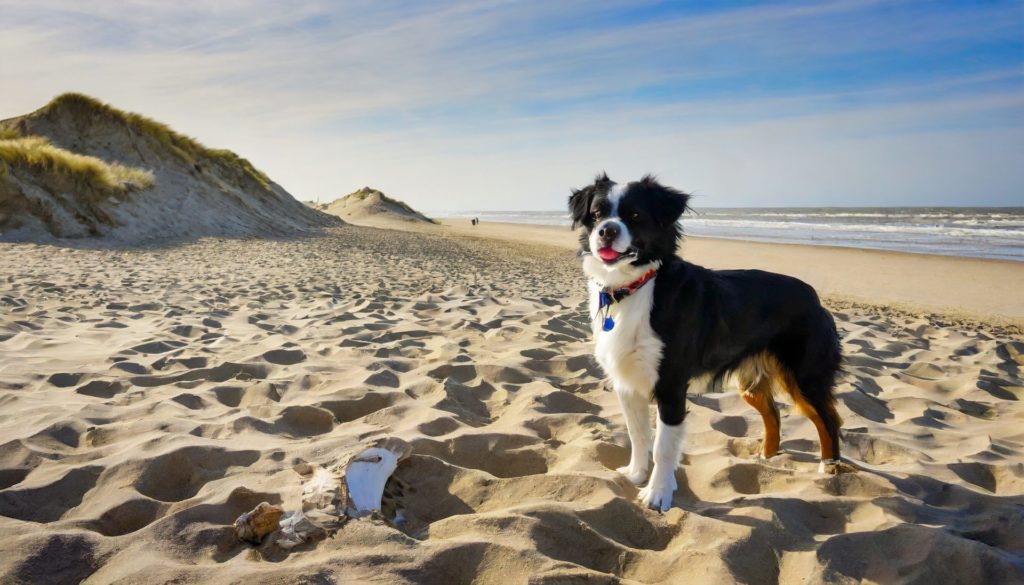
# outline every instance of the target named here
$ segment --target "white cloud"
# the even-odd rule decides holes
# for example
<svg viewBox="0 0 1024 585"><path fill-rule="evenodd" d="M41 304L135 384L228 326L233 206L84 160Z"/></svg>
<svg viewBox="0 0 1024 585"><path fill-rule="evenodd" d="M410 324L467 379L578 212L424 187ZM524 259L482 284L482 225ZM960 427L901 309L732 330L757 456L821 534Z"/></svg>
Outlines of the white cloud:
<svg viewBox="0 0 1024 585"><path fill-rule="evenodd" d="M556 208L565 192L602 169L629 177L656 170L674 184L700 192L707 204L853 204L852 196L869 198L861 204L955 202L1011 202L1024 174L1008 161L1008 149L1024 147L1021 68L998 63L972 71L922 72L881 82L806 88L748 87L705 95L706 88L726 80L759 80L769 72L799 70L818 60L855 58L866 51L921 56L976 39L1003 40L1019 33L1021 17L1005 4L948 12L904 6L904 18L872 18L872 2L836 2L748 8L622 24L607 16L628 3L596 5L590 2L407 4L308 2L107 2L48 1L29 4L0 0L0 56L0 79L4 80L0 117L29 112L63 91L80 91L161 120L212 145L232 148L256 163L300 198L331 198L368 183L428 209ZM635 94L657 83L670 83L679 95L658 100Z"/></svg>

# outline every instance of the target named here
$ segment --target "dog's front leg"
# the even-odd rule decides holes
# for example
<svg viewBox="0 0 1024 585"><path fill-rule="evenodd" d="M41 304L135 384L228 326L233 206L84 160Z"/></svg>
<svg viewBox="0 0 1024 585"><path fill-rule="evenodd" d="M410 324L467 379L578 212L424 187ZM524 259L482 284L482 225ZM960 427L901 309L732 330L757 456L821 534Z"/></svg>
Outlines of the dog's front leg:
<svg viewBox="0 0 1024 585"><path fill-rule="evenodd" d="M647 507L665 512L671 507L673 494L678 487L675 475L682 454L683 440L683 425L681 421L675 425L666 424L661 418L659 412L659 417L654 447L654 467L648 485L640 491L639 498Z"/></svg>
<svg viewBox="0 0 1024 585"><path fill-rule="evenodd" d="M671 507L673 494L677 487L675 473L681 459L683 447L683 421L685 417L685 404L686 388L674 388L672 393L664 391L664 384L673 382L671 378L660 378L655 393L658 404L658 414L657 429L654 447L654 466L649 483L639 493L640 500L650 508L665 512Z"/></svg>
<svg viewBox="0 0 1024 585"><path fill-rule="evenodd" d="M640 486L647 478L649 466L649 456L652 445L652 431L649 418L649 408L650 400L649 395L627 389L616 388L616 394L624 414L631 445L631 455L629 464L616 470L628 478L633 483Z"/></svg>

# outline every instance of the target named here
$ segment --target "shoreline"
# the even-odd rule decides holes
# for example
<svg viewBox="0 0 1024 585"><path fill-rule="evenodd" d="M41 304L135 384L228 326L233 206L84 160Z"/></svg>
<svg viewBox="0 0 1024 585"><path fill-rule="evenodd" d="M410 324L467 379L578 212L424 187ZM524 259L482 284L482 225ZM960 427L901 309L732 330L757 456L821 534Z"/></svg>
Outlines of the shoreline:
<svg viewBox="0 0 1024 585"><path fill-rule="evenodd" d="M688 236L752 242L867 249L929 255L951 256L1024 262L1024 207L928 207L915 208L897 207L791 207L727 208L703 207L693 210L682 219ZM480 211L479 215L483 222L525 224L568 230L570 221L565 211ZM440 215L441 219L455 224L477 215L472 213Z"/></svg>
<svg viewBox="0 0 1024 585"><path fill-rule="evenodd" d="M680 255L689 261L714 269L757 269L788 274L810 283L825 300L838 307L869 306L890 312L919 314L924 313L958 322L969 321L996 327L1010 327L1020 333L1024 328L1024 263L1007 260L987 259L817 245L773 243L693 236L688 236L680 246ZM438 227L398 222L376 223L376 227L414 231L443 231L454 236L533 243L575 250L578 245L577 232L556 226L494 222L473 226L445 219Z"/></svg>

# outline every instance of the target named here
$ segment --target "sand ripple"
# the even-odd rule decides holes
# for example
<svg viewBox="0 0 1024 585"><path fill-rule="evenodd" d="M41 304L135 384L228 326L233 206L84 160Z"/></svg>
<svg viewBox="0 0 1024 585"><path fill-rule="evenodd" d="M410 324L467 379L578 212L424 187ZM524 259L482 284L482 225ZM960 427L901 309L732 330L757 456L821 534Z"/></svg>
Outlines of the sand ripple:
<svg viewBox="0 0 1024 585"><path fill-rule="evenodd" d="M926 319L877 315L862 309L836 312L849 360L838 391L845 453L864 468L857 475L818 476L816 435L810 423L783 403L783 454L767 462L757 460L761 421L733 392L692 397L686 451L673 510L661 516L637 506L636 488L613 471L628 460L623 419L590 353L581 279L571 254L554 248L347 227L313 239L270 241L205 240L184 246L135 250L72 250L32 245L4 245L0 259L0 470L0 581L15 583L266 582L510 583L851 582L1009 582L1024 579L1024 381L1024 342L1009 334L940 326ZM385 433L403 437L414 449L387 486L385 513L395 523L351 522L333 539L266 559L234 539L231 521L263 500L294 509L301 491L296 463L331 464L351 446Z"/></svg>

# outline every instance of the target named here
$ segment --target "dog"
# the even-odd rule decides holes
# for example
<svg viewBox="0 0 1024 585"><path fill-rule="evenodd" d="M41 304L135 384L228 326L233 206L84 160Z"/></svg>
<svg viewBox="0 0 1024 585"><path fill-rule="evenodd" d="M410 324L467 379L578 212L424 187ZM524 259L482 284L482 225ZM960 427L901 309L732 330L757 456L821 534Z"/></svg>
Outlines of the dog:
<svg viewBox="0 0 1024 585"><path fill-rule="evenodd" d="M667 512L678 484L675 474L682 455L686 393L708 391L730 378L737 380L742 398L760 413L765 430L760 456L769 459L780 450L779 412L772 394L786 392L796 407L814 423L820 439L821 461L818 471L838 473L840 420L832 391L843 360L835 322L811 286L793 277L756 270L710 270L683 260L675 254L683 234L678 220L689 207L690 195L660 184L652 175L627 184L618 184L602 173L590 186L570 192L569 207L573 229L583 226L580 236L582 267L588 279L596 359L608 377L623 411L631 446L630 463L616 470L638 486L648 478L650 452L653 447L653 471L638 497L647 507ZM652 400L658 406L656 429L652 438L649 409Z"/></svg>

